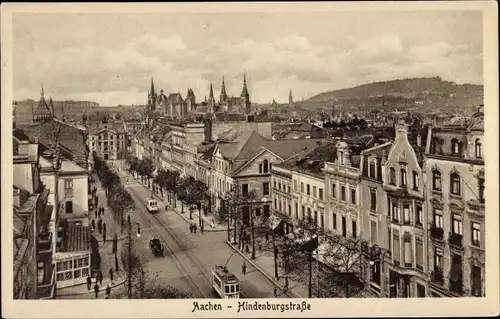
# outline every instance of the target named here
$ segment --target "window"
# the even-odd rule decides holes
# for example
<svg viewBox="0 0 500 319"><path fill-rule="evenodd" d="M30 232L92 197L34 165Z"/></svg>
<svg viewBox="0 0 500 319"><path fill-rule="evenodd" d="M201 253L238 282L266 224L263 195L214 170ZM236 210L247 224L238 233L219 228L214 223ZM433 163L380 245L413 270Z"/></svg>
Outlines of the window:
<svg viewBox="0 0 500 319"><path fill-rule="evenodd" d="M261 213L260 208L256 208L255 211L255 215L256 217L260 217Z"/></svg>
<svg viewBox="0 0 500 319"><path fill-rule="evenodd" d="M423 210L421 205L419 204L417 204L416 207L415 217L415 221L416 225L422 226L423 224Z"/></svg>
<svg viewBox="0 0 500 319"><path fill-rule="evenodd" d="M482 158L482 145L479 139L476 139L475 142L475 152L476 158Z"/></svg>
<svg viewBox="0 0 500 319"><path fill-rule="evenodd" d="M484 203L484 191L485 189L484 180L483 178L479 178L478 181L478 189L479 189L478 193L479 201L482 203Z"/></svg>
<svg viewBox="0 0 500 319"><path fill-rule="evenodd" d="M264 219L267 219L269 217L270 213L270 209L269 205L264 205L263 213L264 217Z"/></svg>
<svg viewBox="0 0 500 319"><path fill-rule="evenodd" d="M346 191L345 186L341 186L341 199L342 201L346 201Z"/></svg>
<svg viewBox="0 0 500 319"><path fill-rule="evenodd" d="M66 179L66 180L64 181L65 189L69 190L67 189L73 189L73 180Z"/></svg>
<svg viewBox="0 0 500 319"><path fill-rule="evenodd" d="M282 185L279 181L278 186L278 188L281 192Z"/></svg>
<svg viewBox="0 0 500 319"><path fill-rule="evenodd" d="M437 228L443 229L443 218L442 211L438 209L434 209L434 226Z"/></svg>
<svg viewBox="0 0 500 319"><path fill-rule="evenodd" d="M346 217L344 216L342 216L342 236L346 237L347 233L346 226Z"/></svg>
<svg viewBox="0 0 500 319"><path fill-rule="evenodd" d="M314 220L316 226L318 223L318 212L316 211L314 211Z"/></svg>
<svg viewBox="0 0 500 319"><path fill-rule="evenodd" d="M332 187L331 196L334 198L336 198L336 184L334 183L332 183Z"/></svg>
<svg viewBox="0 0 500 319"><path fill-rule="evenodd" d="M460 176L456 173L454 173L450 175L451 186L450 184L451 189L451 193L455 195L460 195L461 190L460 189Z"/></svg>
<svg viewBox="0 0 500 319"><path fill-rule="evenodd" d="M259 173L262 173L263 171L263 165L261 164L259 164Z"/></svg>
<svg viewBox="0 0 500 319"><path fill-rule="evenodd" d="M65 206L66 210L66 214L72 214L73 212L73 202L71 201L66 201Z"/></svg>
<svg viewBox="0 0 500 319"><path fill-rule="evenodd" d="M302 205L302 216L300 217L305 218L305 207L306 206Z"/></svg>
<svg viewBox="0 0 500 319"><path fill-rule="evenodd" d="M389 225L388 230L388 241L389 251L392 251L391 231L391 227Z"/></svg>
<svg viewBox="0 0 500 319"><path fill-rule="evenodd" d="M441 191L441 174L439 171L435 170L434 170L432 174L433 174L432 183L433 190L437 191Z"/></svg>
<svg viewBox="0 0 500 319"><path fill-rule="evenodd" d="M471 226L472 230L471 229L472 235L472 245L476 246L480 246L481 228L480 224L475 222L472 222Z"/></svg>
<svg viewBox="0 0 500 319"><path fill-rule="evenodd" d="M288 208L288 215L291 216L291 206L289 203Z"/></svg>
<svg viewBox="0 0 500 319"><path fill-rule="evenodd" d="M344 165L344 154L341 150L339 153L340 165Z"/></svg>
<svg viewBox="0 0 500 319"><path fill-rule="evenodd" d="M295 205L295 218L298 219L299 212L298 208L298 204L296 202Z"/></svg>
<svg viewBox="0 0 500 319"><path fill-rule="evenodd" d="M452 150L452 154L455 155L459 155L460 153L460 145L457 139L452 139L451 142Z"/></svg>
<svg viewBox="0 0 500 319"><path fill-rule="evenodd" d="M392 220L396 222L399 222L399 208L397 203L393 203L392 206Z"/></svg>
<svg viewBox="0 0 500 319"><path fill-rule="evenodd" d="M323 230L324 226L324 217L323 213L321 213L320 218L320 226Z"/></svg>
<svg viewBox="0 0 500 319"><path fill-rule="evenodd" d="M336 232L337 228L337 215L336 213L332 213L332 217L333 225L332 224L333 230L335 230Z"/></svg>
<svg viewBox="0 0 500 319"><path fill-rule="evenodd" d="M242 195L244 196L248 196L249 192L248 184L242 184Z"/></svg>
<svg viewBox="0 0 500 319"><path fill-rule="evenodd" d="M377 244L377 222L372 220L371 222L370 220L370 233L371 243L373 244Z"/></svg>
<svg viewBox="0 0 500 319"><path fill-rule="evenodd" d="M277 200L278 199L274 198L274 208L277 209Z"/></svg>
<svg viewBox="0 0 500 319"><path fill-rule="evenodd" d="M304 193L304 184L305 183L301 182L301 193Z"/></svg>
<svg viewBox="0 0 500 319"><path fill-rule="evenodd" d="M409 204L404 204L403 207L403 221L405 224L409 224L411 223L410 212Z"/></svg>
<svg viewBox="0 0 500 319"><path fill-rule="evenodd" d="M406 169L402 168L400 171L401 175L401 185L402 187L406 187L407 185L407 178Z"/></svg>
<svg viewBox="0 0 500 319"><path fill-rule="evenodd" d="M471 275L472 283L471 285L472 291L471 295L475 297L480 297L482 294L482 281L481 268L475 265L473 265L471 271Z"/></svg>
<svg viewBox="0 0 500 319"><path fill-rule="evenodd" d="M413 261L412 242L412 238L410 234L411 233L405 232L404 237L404 243L403 247L404 249L404 263L406 267L412 267L413 265Z"/></svg>
<svg viewBox="0 0 500 319"><path fill-rule="evenodd" d="M308 206L307 211L307 219L308 223L311 223L312 219L311 207L310 209Z"/></svg>
<svg viewBox="0 0 500 319"><path fill-rule="evenodd" d="M293 180L293 185L294 191L297 191L297 181L295 180Z"/></svg>
<svg viewBox="0 0 500 319"><path fill-rule="evenodd" d="M270 182L264 182L263 185L263 195L268 195L270 194L269 183Z"/></svg>
<svg viewBox="0 0 500 319"><path fill-rule="evenodd" d="M399 264L401 260L400 256L401 248L400 244L400 240L399 231L398 233L395 229L394 231L393 236L393 249L391 252L393 253L394 261L395 264Z"/></svg>
<svg viewBox="0 0 500 319"><path fill-rule="evenodd" d="M356 191L355 189L351 189L351 202L352 204L356 204Z"/></svg>
<svg viewBox="0 0 500 319"><path fill-rule="evenodd" d="M389 182L391 185L395 185L396 183L396 173L394 168L390 168L389 171Z"/></svg>
<svg viewBox="0 0 500 319"><path fill-rule="evenodd" d="M319 199L322 200L323 200L323 190L324 189L320 188L318 190Z"/></svg>
<svg viewBox="0 0 500 319"><path fill-rule="evenodd" d="M352 223L352 237L355 238L357 237L357 224L355 220L353 220Z"/></svg>
<svg viewBox="0 0 500 319"><path fill-rule="evenodd" d="M371 281L379 286L380 286L381 280L380 282L381 276L380 265L381 261L379 262L375 262L371 268Z"/></svg>
<svg viewBox="0 0 500 319"><path fill-rule="evenodd" d="M308 183L306 188L307 190L306 194L307 192L307 195L310 195L310 186Z"/></svg>
<svg viewBox="0 0 500 319"><path fill-rule="evenodd" d="M452 221L452 230L453 234L462 235L463 233L463 229L462 220L461 216L457 214L453 214Z"/></svg>
<svg viewBox="0 0 500 319"><path fill-rule="evenodd" d="M273 186L276 190L277 186L277 183L275 179L273 182Z"/></svg>
<svg viewBox="0 0 500 319"><path fill-rule="evenodd" d="M370 162L369 167L369 177L371 178L375 178L375 164L372 162Z"/></svg>
<svg viewBox="0 0 500 319"><path fill-rule="evenodd" d="M421 284L417 283L417 297L420 298L424 298L426 297L425 286Z"/></svg>
<svg viewBox="0 0 500 319"><path fill-rule="evenodd" d="M435 248L434 265L434 269L442 269L443 256L443 252L441 248L437 247Z"/></svg>
<svg viewBox="0 0 500 319"><path fill-rule="evenodd" d="M418 190L419 188L419 177L417 172L415 171L413 171L413 188L414 190Z"/></svg>
<svg viewBox="0 0 500 319"><path fill-rule="evenodd" d="M316 190L316 186L313 186L313 197L317 198L316 197L316 193L317 194Z"/></svg>
<svg viewBox="0 0 500 319"><path fill-rule="evenodd" d="M424 261L423 250L423 240L419 238L416 238L416 265L417 269L422 270L423 270Z"/></svg>
<svg viewBox="0 0 500 319"><path fill-rule="evenodd" d="M264 160L263 163L263 173L268 173L269 171L269 167L268 160Z"/></svg>
<svg viewBox="0 0 500 319"><path fill-rule="evenodd" d="M374 189L370 189L370 208L372 211L376 211L377 207L377 201L376 190Z"/></svg>
<svg viewBox="0 0 500 319"><path fill-rule="evenodd" d="M290 193L291 193L291 188L288 184L287 188L287 192Z"/></svg>

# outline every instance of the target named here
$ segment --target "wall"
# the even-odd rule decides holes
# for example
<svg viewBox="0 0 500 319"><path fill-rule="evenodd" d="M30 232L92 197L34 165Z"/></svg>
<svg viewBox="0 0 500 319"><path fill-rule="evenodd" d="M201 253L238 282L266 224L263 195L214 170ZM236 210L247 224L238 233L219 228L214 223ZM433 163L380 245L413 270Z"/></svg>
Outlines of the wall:
<svg viewBox="0 0 500 319"><path fill-rule="evenodd" d="M21 164L13 164L13 184L17 187L22 188L32 193L33 191L33 176L32 172L31 163L25 163Z"/></svg>
<svg viewBox="0 0 500 319"><path fill-rule="evenodd" d="M88 212L88 180L87 174L81 175L67 175L61 174L61 176L59 179L59 195L60 201L66 201L71 200L73 203L73 213L77 214L85 212ZM65 180L69 179L73 181L73 190L65 190Z"/></svg>

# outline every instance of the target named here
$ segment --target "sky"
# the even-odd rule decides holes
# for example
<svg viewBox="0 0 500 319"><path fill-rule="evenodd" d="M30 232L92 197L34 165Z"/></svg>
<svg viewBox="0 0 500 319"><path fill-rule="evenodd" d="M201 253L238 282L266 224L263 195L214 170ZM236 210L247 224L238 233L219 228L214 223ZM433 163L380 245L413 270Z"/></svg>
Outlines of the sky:
<svg viewBox="0 0 500 319"><path fill-rule="evenodd" d="M482 15L480 11L442 11L346 12L263 13L48 13L14 13L13 20L14 99L19 100L28 98L39 99L41 82L46 94L56 100L92 100L106 106L115 105L146 104L152 76L158 92L161 88L165 94L179 92L185 97L188 88L192 88L198 101L203 100L212 82L217 101L220 91L221 79L224 75L227 93L237 96L241 94L243 74L246 73L251 100L256 103L287 102L290 88L296 101L324 92L373 82L404 78L438 76L453 82L483 84L483 44Z"/></svg>

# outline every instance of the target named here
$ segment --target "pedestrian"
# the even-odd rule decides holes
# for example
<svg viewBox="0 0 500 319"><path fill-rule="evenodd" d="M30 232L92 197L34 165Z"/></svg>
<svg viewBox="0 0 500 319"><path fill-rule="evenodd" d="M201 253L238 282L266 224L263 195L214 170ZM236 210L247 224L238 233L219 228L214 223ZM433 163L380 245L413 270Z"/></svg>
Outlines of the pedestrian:
<svg viewBox="0 0 500 319"><path fill-rule="evenodd" d="M101 234L102 232L102 219L99 219L97 224L99 233Z"/></svg>
<svg viewBox="0 0 500 319"><path fill-rule="evenodd" d="M111 292L111 286L110 288L109 283L106 288L106 296L108 300Z"/></svg>
<svg viewBox="0 0 500 319"><path fill-rule="evenodd" d="M278 296L277 295L277 287L274 287L274 297Z"/></svg>
<svg viewBox="0 0 500 319"><path fill-rule="evenodd" d="M115 269L117 273L120 269L119 268L119 264L118 259L115 253Z"/></svg>
<svg viewBox="0 0 500 319"><path fill-rule="evenodd" d="M92 219L91 224L92 229L94 230L95 228L95 221L96 220Z"/></svg>
<svg viewBox="0 0 500 319"><path fill-rule="evenodd" d="M110 280L113 281L113 274L114 276L113 268L110 268L109 271Z"/></svg>
<svg viewBox="0 0 500 319"><path fill-rule="evenodd" d="M89 291L91 288L91 282L92 284L90 276L87 276L86 283L87 281L87 287Z"/></svg>
<svg viewBox="0 0 500 319"><path fill-rule="evenodd" d="M95 204L97 208L98 205L98 197L96 194L95 199Z"/></svg>
<svg viewBox="0 0 500 319"><path fill-rule="evenodd" d="M247 267L245 261L242 266L242 271L243 275L246 275L246 269Z"/></svg>
<svg viewBox="0 0 500 319"><path fill-rule="evenodd" d="M95 297L97 300L98 296L99 290L99 286L96 281L96 284L94 286Z"/></svg>
<svg viewBox="0 0 500 319"><path fill-rule="evenodd" d="M195 223L193 226L194 230L194 233L196 233L197 229L197 227Z"/></svg>
<svg viewBox="0 0 500 319"><path fill-rule="evenodd" d="M131 224L131 220L130 213L127 217L127 220L130 227Z"/></svg>
<svg viewBox="0 0 500 319"><path fill-rule="evenodd" d="M95 217L97 220L98 216L98 212L100 208L98 207L96 207L95 212Z"/></svg>
<svg viewBox="0 0 500 319"><path fill-rule="evenodd" d="M103 235L103 243L107 242L106 241L106 232L103 232L102 237Z"/></svg>
<svg viewBox="0 0 500 319"><path fill-rule="evenodd" d="M103 233L105 234L107 229L106 224L107 223L103 222Z"/></svg>
<svg viewBox="0 0 500 319"><path fill-rule="evenodd" d="M102 285L103 275L101 270L99 270L98 273L97 278L99 282L100 285Z"/></svg>
<svg viewBox="0 0 500 319"><path fill-rule="evenodd" d="M202 234L204 231L204 227L203 222L200 226L200 230Z"/></svg>
<svg viewBox="0 0 500 319"><path fill-rule="evenodd" d="M194 229L193 230L193 226L191 223L189 226L190 233L193 233Z"/></svg>

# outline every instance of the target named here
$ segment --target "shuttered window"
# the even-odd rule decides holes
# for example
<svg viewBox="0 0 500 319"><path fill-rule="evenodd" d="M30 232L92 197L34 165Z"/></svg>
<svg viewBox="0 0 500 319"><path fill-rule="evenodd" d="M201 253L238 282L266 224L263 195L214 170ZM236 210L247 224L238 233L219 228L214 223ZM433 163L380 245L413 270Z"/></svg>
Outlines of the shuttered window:
<svg viewBox="0 0 500 319"><path fill-rule="evenodd" d="M377 225L375 221L371 221L371 243L373 244L377 244Z"/></svg>
<svg viewBox="0 0 500 319"><path fill-rule="evenodd" d="M412 243L412 239L410 234L409 233L405 233L404 244L404 262L405 266L410 267L413 265L413 258Z"/></svg>
<svg viewBox="0 0 500 319"><path fill-rule="evenodd" d="M416 238L416 265L417 269L423 270L424 259L423 254L423 243L422 239L418 238Z"/></svg>
<svg viewBox="0 0 500 319"><path fill-rule="evenodd" d="M399 264L401 260L400 253L401 248L400 245L400 240L399 233L397 230L393 230L393 244L392 249L394 258L394 262Z"/></svg>

